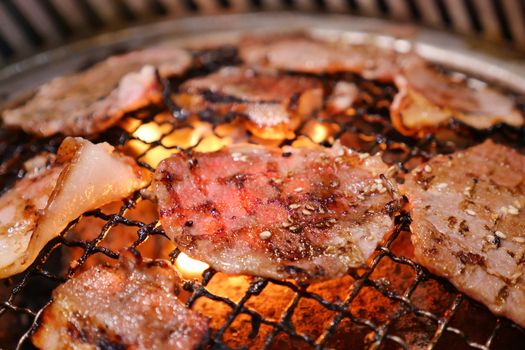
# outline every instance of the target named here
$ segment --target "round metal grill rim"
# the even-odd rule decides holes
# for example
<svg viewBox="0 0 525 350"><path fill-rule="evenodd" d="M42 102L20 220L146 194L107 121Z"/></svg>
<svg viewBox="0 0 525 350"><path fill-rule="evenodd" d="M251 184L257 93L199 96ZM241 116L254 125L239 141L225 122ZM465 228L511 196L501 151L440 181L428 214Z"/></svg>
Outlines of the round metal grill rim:
<svg viewBox="0 0 525 350"><path fill-rule="evenodd" d="M287 11L299 12L352 14L365 17L387 18L407 23L414 23L470 35L494 42L509 44L521 49L525 49L525 3L521 0L329 0L182 0L178 1L166 0L64 0L2 0L0 4L0 64L27 57L43 50L98 33L104 32L168 18L180 18L197 15L213 15L229 13L237 13Z"/></svg>

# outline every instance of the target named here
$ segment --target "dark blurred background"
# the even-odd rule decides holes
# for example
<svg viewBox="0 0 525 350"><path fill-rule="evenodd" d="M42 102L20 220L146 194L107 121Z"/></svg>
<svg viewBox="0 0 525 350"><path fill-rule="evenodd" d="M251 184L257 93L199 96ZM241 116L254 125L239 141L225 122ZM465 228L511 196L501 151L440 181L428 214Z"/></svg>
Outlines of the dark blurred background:
<svg viewBox="0 0 525 350"><path fill-rule="evenodd" d="M31 55L37 52L55 47L61 44L104 32L156 21L192 16L264 11L298 11L316 13L348 13L358 16L389 18L399 21L414 23L469 35L475 39L484 39L509 45L521 50L525 50L525 0L0 0L0 66Z"/></svg>

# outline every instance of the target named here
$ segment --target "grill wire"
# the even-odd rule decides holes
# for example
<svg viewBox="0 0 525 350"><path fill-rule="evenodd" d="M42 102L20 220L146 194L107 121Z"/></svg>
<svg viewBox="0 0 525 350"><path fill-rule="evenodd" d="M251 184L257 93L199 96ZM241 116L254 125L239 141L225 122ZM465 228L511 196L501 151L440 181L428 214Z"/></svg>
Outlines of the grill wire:
<svg viewBox="0 0 525 350"><path fill-rule="evenodd" d="M374 348L414 348L426 343L426 349L441 348L453 343L454 348L492 349L499 341L506 341L506 349L525 342L525 331L509 321L492 316L485 308L459 293L446 281L431 274L411 259L410 245L408 241L410 216L404 212L396 217L396 228L383 245L379 245L367 268L351 272L342 279L328 282L327 288L337 287L341 294L335 298L325 295L324 289L292 282L261 278L250 279L247 289L236 298L226 296L208 287L214 283L227 286L235 277L227 277L210 269L204 272L201 279L187 280L182 287L188 292L187 306L194 309L201 302L217 303L229 310L217 326L212 323L213 331L209 346L216 349L227 349L253 345L256 338L260 348L282 348L285 343L291 348L347 348L352 344ZM39 311L50 299L51 291L96 257L102 255L112 260L118 258L119 252L105 245L116 225L136 230L136 237L128 248L140 250L147 240L160 239L163 244L168 244L167 238L156 220L149 222L128 217L128 212L142 202L151 200L143 190L123 201L117 212L110 213L97 209L72 222L61 235L49 243L32 266L21 275L1 282L1 289L0 324L0 342L6 347L32 348L29 337L37 322ZM330 127L334 132L319 143L327 147L338 138L346 145L363 152L381 152L385 161L403 173L436 154L452 152L457 149L481 142L488 136L522 150L525 131L499 126L485 132L473 131L454 122L450 126L456 136L455 142L445 141L431 135L421 139L403 137L393 129L389 119L388 107L396 91L395 86L366 80L353 75L319 76L326 87L342 78L356 83L362 93L351 114L330 117L314 116L298 128L294 139L281 141L280 146L311 138L305 123L316 123ZM139 164L153 171L153 167L144 160L156 148L190 153L203 142L203 138L186 148L164 142L168 136L184 128L192 128L184 112L177 108L171 97L181 81L217 70L221 66L239 64L235 48L225 48L194 52L195 60L200 63L182 79L162 82L165 87L164 106L152 106L126 116L125 121L134 125L134 130L116 125L93 141L106 141L126 152L132 142L142 143L143 151L133 155ZM59 136L43 139L37 139L22 133L0 129L0 185L5 192L22 174L21 164L33 155L45 150L55 152L63 137ZM158 123L164 130L158 140L147 142L134 135L141 126L157 120L158 113L167 110L177 118L177 122L163 120ZM67 233L87 217L105 222L98 235L90 240L74 239ZM283 310L275 310L271 316L254 307L254 302L264 304L266 309L278 301L265 295L272 288L290 296L290 300ZM427 285L434 285L447 301L437 311L435 305L421 307L415 300L426 298L429 291ZM230 123L236 116L220 117L203 112L200 119L212 122L213 133L221 125ZM379 316L367 313L370 305L362 300L380 301ZM303 302L317 309L296 323L297 314L304 311ZM406 319L416 319L423 325L420 331L410 326L403 331ZM75 261L68 253L69 249L82 252ZM175 248L168 256L173 263L180 252ZM234 324L241 318L248 320L241 329ZM479 327L472 315L488 321ZM307 323L315 331L301 331ZM70 259L68 268L64 268L64 259ZM370 299L361 297L365 290Z"/></svg>

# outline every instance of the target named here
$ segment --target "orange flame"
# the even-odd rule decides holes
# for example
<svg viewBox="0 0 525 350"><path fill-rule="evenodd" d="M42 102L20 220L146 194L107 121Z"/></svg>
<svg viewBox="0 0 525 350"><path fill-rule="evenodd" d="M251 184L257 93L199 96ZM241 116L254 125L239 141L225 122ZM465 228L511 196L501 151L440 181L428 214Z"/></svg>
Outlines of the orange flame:
<svg viewBox="0 0 525 350"><path fill-rule="evenodd" d="M180 253L175 261L175 265L184 278L190 279L193 278L199 278L206 269L209 268L209 265L205 263L198 260L193 259L184 253Z"/></svg>

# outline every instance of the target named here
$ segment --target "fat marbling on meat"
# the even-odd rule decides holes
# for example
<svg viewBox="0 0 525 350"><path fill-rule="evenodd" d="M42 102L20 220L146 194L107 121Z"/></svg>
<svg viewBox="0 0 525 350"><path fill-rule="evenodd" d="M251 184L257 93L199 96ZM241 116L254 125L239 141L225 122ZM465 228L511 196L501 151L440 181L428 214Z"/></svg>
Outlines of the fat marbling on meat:
<svg viewBox="0 0 525 350"><path fill-rule="evenodd" d="M286 147L282 149L250 145L231 146L212 153L176 154L160 163L156 171L154 186L159 202L159 217L166 232L182 250L192 257L206 262L217 270L232 274L245 274L278 278L292 278L303 281L313 281L339 277L350 269L363 266L378 244L393 228L393 214L399 204L394 185L384 176L388 168L378 155L359 154L337 144L331 148L305 149Z"/></svg>
<svg viewBox="0 0 525 350"><path fill-rule="evenodd" d="M6 126L22 128L26 132L42 136L47 136L58 133L74 136L83 136L99 133L111 126L126 113L162 101L162 90L156 74L156 68L162 77L178 75L185 71L191 64L191 56L187 51L171 46L160 46L111 57L82 72L56 78L41 86L33 97L20 107L4 111L2 116Z"/></svg>
<svg viewBox="0 0 525 350"><path fill-rule="evenodd" d="M486 305L493 313L507 317L525 327L525 216L525 157L513 149L496 144L489 140L480 145L449 155L438 156L411 172L402 188L410 203L412 219L411 229L416 259L431 271L450 280L459 290Z"/></svg>
<svg viewBox="0 0 525 350"><path fill-rule="evenodd" d="M38 328L32 336L33 344L42 349L156 349L173 349L182 350L198 348L208 338L208 320L199 314L186 308L177 297L181 289L181 279L169 262L162 260L152 260L140 261L133 257L122 257L116 266L102 265L95 266L71 279L53 291L52 301L43 311Z"/></svg>

